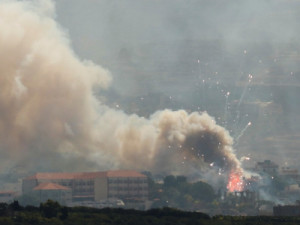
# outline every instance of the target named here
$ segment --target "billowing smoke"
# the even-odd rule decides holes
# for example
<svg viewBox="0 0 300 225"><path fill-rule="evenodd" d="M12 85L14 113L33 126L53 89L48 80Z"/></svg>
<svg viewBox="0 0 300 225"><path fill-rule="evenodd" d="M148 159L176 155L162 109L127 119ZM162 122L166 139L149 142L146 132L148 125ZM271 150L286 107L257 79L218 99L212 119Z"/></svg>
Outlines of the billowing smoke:
<svg viewBox="0 0 300 225"><path fill-rule="evenodd" d="M111 77L108 71L88 61L80 60L72 50L66 34L53 19L55 15L53 3L49 1L30 2L24 1L5 1L0 3L0 131L1 169L17 166L23 166L29 169L52 170L110 169L117 168L129 168L143 170L147 169L155 171L180 171L184 163L189 165L185 170L209 165L213 165L227 171L240 168L240 164L235 155L232 148L233 141L228 132L222 127L217 125L213 118L206 113L188 113L184 110L176 111L165 110L154 113L150 118L143 118L136 115L128 115L104 105L94 93L95 88L106 89L109 85Z"/></svg>

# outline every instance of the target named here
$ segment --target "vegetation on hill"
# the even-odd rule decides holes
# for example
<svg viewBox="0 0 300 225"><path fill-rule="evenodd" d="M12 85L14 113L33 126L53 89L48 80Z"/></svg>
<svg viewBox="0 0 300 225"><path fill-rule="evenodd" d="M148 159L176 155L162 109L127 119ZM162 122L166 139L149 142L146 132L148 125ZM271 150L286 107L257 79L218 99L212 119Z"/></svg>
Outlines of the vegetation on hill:
<svg viewBox="0 0 300 225"><path fill-rule="evenodd" d="M0 225L83 225L96 225L94 224L104 225L108 224L113 225L125 225L129 224L140 225L193 225L227 225L231 224L244 225L257 225L255 224L268 225L291 225L300 223L300 217L243 217L221 216L210 217L204 213L183 211L172 208L159 208L146 211L140 211L132 209L110 208L99 209L83 207L73 207L73 208L61 206L56 202L49 200L47 202L43 203L38 207L32 206L21 207L17 201L10 204L0 203Z"/></svg>
<svg viewBox="0 0 300 225"><path fill-rule="evenodd" d="M211 204L216 197L214 189L206 182L200 181L193 183L188 182L186 176L176 176L170 175L165 177L162 184L153 182L149 176L149 199L154 201L153 208L164 207L169 207L182 209L187 210L193 210L200 206Z"/></svg>

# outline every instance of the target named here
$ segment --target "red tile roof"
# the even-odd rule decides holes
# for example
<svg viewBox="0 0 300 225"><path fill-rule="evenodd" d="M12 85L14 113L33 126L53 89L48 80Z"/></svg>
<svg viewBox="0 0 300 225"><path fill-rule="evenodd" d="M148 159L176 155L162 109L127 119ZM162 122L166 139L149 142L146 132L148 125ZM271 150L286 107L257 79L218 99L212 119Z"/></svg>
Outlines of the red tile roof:
<svg viewBox="0 0 300 225"><path fill-rule="evenodd" d="M106 172L83 172L81 173L77 173L79 174L74 175L74 179L90 179L101 178L106 177Z"/></svg>
<svg viewBox="0 0 300 225"><path fill-rule="evenodd" d="M57 184L53 183L42 183L40 184L33 189L34 190L70 190L70 188Z"/></svg>
<svg viewBox="0 0 300 225"><path fill-rule="evenodd" d="M146 177L146 176L140 173L135 171L125 170L119 170L117 171L111 171L95 172L91 172L71 173L36 173L35 175L25 178L25 180L30 180L34 179L39 180L63 180L84 179L91 179L109 177Z"/></svg>
<svg viewBox="0 0 300 225"><path fill-rule="evenodd" d="M17 194L17 192L15 191L0 191L0 194Z"/></svg>
<svg viewBox="0 0 300 225"><path fill-rule="evenodd" d="M27 180L35 179L40 180L65 180L82 179L91 179L99 177L105 177L105 172L88 172L84 173L84 172L82 173L36 173L35 175L25 178Z"/></svg>
<svg viewBox="0 0 300 225"><path fill-rule="evenodd" d="M60 179L64 179L69 180L74 179L74 176L78 173L36 173L35 175L25 178L27 180L35 179L40 180L49 180Z"/></svg>

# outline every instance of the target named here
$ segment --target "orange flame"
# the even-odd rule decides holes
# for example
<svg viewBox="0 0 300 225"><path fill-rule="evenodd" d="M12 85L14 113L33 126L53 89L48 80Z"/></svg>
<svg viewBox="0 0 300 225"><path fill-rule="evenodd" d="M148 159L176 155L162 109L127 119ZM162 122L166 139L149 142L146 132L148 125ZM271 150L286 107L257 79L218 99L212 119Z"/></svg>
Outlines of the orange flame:
<svg viewBox="0 0 300 225"><path fill-rule="evenodd" d="M243 191L244 187L244 183L242 177L242 173L238 171L231 171L230 175L229 176L228 185L227 183L227 188L229 192L239 191Z"/></svg>

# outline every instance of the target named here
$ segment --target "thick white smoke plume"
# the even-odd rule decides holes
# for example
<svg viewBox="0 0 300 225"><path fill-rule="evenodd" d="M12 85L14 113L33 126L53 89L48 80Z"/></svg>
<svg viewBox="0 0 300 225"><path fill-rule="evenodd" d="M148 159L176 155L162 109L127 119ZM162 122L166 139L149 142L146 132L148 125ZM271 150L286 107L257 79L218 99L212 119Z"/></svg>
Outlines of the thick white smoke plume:
<svg viewBox="0 0 300 225"><path fill-rule="evenodd" d="M135 115L127 115L121 111L117 111L102 104L93 93L94 87L107 88L111 80L110 72L88 61L83 61L78 58L71 49L70 44L66 35L53 19L54 7L51 1L28 2L24 1L5 1L0 3L0 152L2 169L14 166L24 166L30 169L53 170L67 170L129 168L142 170L165 171L181 170L183 162L189 165L186 169L212 163L225 170L240 168L240 164L232 150L233 141L229 134L223 127L216 125L214 119L207 114L193 113L189 114L183 110L177 111L164 110L155 113L148 119L142 118Z"/></svg>

